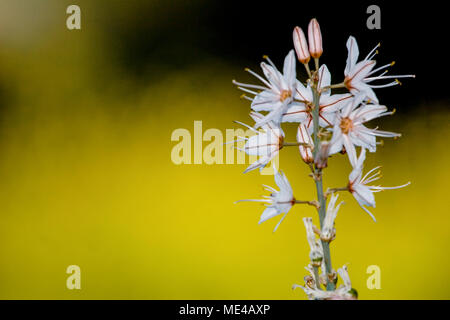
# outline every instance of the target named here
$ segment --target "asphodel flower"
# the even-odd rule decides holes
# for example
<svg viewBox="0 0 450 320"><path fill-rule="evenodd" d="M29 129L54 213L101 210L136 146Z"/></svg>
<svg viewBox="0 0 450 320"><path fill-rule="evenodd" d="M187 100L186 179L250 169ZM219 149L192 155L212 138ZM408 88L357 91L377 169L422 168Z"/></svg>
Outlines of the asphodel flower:
<svg viewBox="0 0 450 320"><path fill-rule="evenodd" d="M255 112L268 111L268 113L255 124L255 129L271 121L277 125L281 122L281 118L293 101L296 89L296 67L294 50L291 50L286 57L284 62L283 73L280 73L271 60L266 55L265 58L269 63L262 62L261 67L266 79L249 69L247 71L261 81L263 85L246 84L234 81L233 82L240 90L255 96L252 98L244 95L244 97L251 101L251 107Z"/></svg>
<svg viewBox="0 0 450 320"><path fill-rule="evenodd" d="M315 18L310 21L308 28L308 31L309 49L311 56L316 59L318 58L322 55L323 51L322 44L322 36L320 28L318 21Z"/></svg>
<svg viewBox="0 0 450 320"><path fill-rule="evenodd" d="M375 207L376 204L375 201L374 193L390 189L395 189L402 188L410 184L410 182L403 185L392 187L385 187L369 185L368 184L374 181L379 179L381 173L378 169L381 167L379 166L372 169L363 176L362 174L363 166L366 154L366 149L362 148L360 155L354 168L350 174L349 177L348 189L352 194L362 209L368 213L372 217L375 222L376 220L374 216L365 206L370 207Z"/></svg>
<svg viewBox="0 0 450 320"><path fill-rule="evenodd" d="M353 94L356 95L362 93L364 94L366 98L378 104L378 99L373 89L388 87L400 84L398 78L415 77L414 75L384 75L389 71L386 69L395 64L394 62L384 65L378 68L374 69L376 61L372 60L374 56L378 53L377 48L381 45L379 44L361 61L357 63L359 52L358 46L356 40L353 36L350 36L347 42L348 56L346 66L344 72L345 77L344 82L345 87ZM371 83L377 80L383 80L385 79L394 79L394 81L383 84L376 85ZM374 75L379 72L382 72L377 75Z"/></svg>
<svg viewBox="0 0 450 320"><path fill-rule="evenodd" d="M270 196L264 196L263 195L264 199L247 199L236 201L239 202L249 201L252 202L263 202L267 207L263 212L259 220L259 224L268 220L269 219L284 213L283 217L280 220L275 227L273 231L275 232L288 213L292 206L296 203L296 199L294 198L292 189L290 184L283 172L277 171L274 176L276 184L280 190L278 191L270 186L264 185L265 189L270 192L271 192Z"/></svg>
<svg viewBox="0 0 450 320"><path fill-rule="evenodd" d="M352 96L351 94L337 94L331 95L330 90L325 90L331 84L331 75L326 65L322 65L318 72L318 90L325 89L320 96L319 105L319 127L332 127L334 123L336 114L345 104L349 100L351 100ZM293 102L283 115L281 121L284 122L296 122L305 124L306 127L311 134L314 130L313 121L313 90L309 84L305 87L301 82L297 81L297 85L294 104Z"/></svg>
<svg viewBox="0 0 450 320"><path fill-rule="evenodd" d="M251 164L244 172L245 173L258 168L263 169L274 157L278 155L279 151L283 146L284 138L284 133L281 128L277 126L272 122L268 122L262 125L261 130L257 130L250 126L238 121L234 121L248 128L256 134L248 138L246 137L240 137L239 141L245 140L246 142L244 148L235 148L250 155L259 156L258 160ZM264 116L256 112L251 112L250 115L255 122L260 121Z"/></svg>
<svg viewBox="0 0 450 320"><path fill-rule="evenodd" d="M363 125L366 122L384 116L393 114L393 112L387 110L386 106L371 104L361 104L365 97L362 93L347 102L346 106L337 115L333 130L333 135L330 142L331 144L329 151L331 155L340 151L345 147L349 160L354 168L357 159L355 146L366 148L371 152L376 152L376 136L385 137L400 137L401 134L374 129L370 129Z"/></svg>

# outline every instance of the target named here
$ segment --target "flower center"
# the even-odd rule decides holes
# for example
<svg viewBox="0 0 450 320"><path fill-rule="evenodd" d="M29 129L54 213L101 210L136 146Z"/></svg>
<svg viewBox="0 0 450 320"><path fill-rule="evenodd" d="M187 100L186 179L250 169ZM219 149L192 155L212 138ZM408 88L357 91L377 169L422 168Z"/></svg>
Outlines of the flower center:
<svg viewBox="0 0 450 320"><path fill-rule="evenodd" d="M346 134L353 129L353 123L351 119L347 117L346 117L341 120L340 127L342 131L342 133Z"/></svg>
<svg viewBox="0 0 450 320"><path fill-rule="evenodd" d="M347 77L345 77L344 82L345 87L349 90L351 90L355 88L352 85L352 79Z"/></svg>
<svg viewBox="0 0 450 320"><path fill-rule="evenodd" d="M280 101L282 102L291 97L292 96L292 92L289 90L284 90L282 91L281 92L280 97Z"/></svg>

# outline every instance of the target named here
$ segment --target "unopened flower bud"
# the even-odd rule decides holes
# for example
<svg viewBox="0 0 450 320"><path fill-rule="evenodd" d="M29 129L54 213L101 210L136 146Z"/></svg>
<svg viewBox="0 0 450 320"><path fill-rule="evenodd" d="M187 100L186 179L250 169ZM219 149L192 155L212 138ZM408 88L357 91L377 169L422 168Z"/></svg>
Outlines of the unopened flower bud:
<svg viewBox="0 0 450 320"><path fill-rule="evenodd" d="M314 162L316 167L322 169L327 167L327 161L329 156L330 142L326 141L322 141L320 144L319 149L316 155Z"/></svg>
<svg viewBox="0 0 450 320"><path fill-rule="evenodd" d="M322 55L323 51L322 44L322 37L319 24L317 20L315 18L310 21L308 28L308 33L309 49L310 53L313 58L318 58Z"/></svg>
<svg viewBox="0 0 450 320"><path fill-rule="evenodd" d="M309 62L310 58L310 53L308 47L307 41L303 31L300 27L298 27L298 26L294 28L293 34L293 38L294 46L297 56L298 59L301 63L306 64Z"/></svg>
<svg viewBox="0 0 450 320"><path fill-rule="evenodd" d="M309 144L311 147L303 145L299 145L299 148L301 157L305 163L309 164L314 162L313 156L311 148L313 145L313 141L304 124L300 124L298 128L297 135L297 142L301 143L302 144Z"/></svg>

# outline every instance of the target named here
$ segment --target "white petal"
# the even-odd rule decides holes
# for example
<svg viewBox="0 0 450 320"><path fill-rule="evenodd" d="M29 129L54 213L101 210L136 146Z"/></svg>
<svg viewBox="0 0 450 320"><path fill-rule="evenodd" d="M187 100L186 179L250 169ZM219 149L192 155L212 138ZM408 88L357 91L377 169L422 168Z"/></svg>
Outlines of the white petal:
<svg viewBox="0 0 450 320"><path fill-rule="evenodd" d="M351 139L352 143L356 146L359 146L367 149L371 152L375 152L376 150L376 139L375 135L367 133L371 130L366 128L362 125L357 125L354 129L350 134Z"/></svg>
<svg viewBox="0 0 450 320"><path fill-rule="evenodd" d="M296 91L294 97L298 100L312 102L313 100L313 93L311 87L308 85L306 88L300 81L296 81Z"/></svg>
<svg viewBox="0 0 450 320"><path fill-rule="evenodd" d="M271 91L269 90L265 90L256 95L251 104L252 111L253 110L258 112L261 111L272 111L274 108L275 103L279 100L279 96L275 94Z"/></svg>
<svg viewBox="0 0 450 320"><path fill-rule="evenodd" d="M353 186L353 195L360 205L365 205L371 207L375 207L375 198L372 191L366 186L361 184L357 184Z"/></svg>
<svg viewBox="0 0 450 320"><path fill-rule="evenodd" d="M364 162L366 157L366 152L365 148L362 148L356 164L356 168L357 167L362 169L363 167Z"/></svg>
<svg viewBox="0 0 450 320"><path fill-rule="evenodd" d="M281 122L295 122L300 123L305 121L307 117L306 107L301 103L291 103L288 108L281 118Z"/></svg>
<svg viewBox="0 0 450 320"><path fill-rule="evenodd" d="M271 158L272 157L266 156L262 156L256 161L248 167L247 168L244 172L245 173L246 173L255 169L262 167L264 167L270 162Z"/></svg>
<svg viewBox="0 0 450 320"><path fill-rule="evenodd" d="M277 224L274 229L273 232L275 232L278 228L281 223L285 218L287 214L287 212L286 212Z"/></svg>
<svg viewBox="0 0 450 320"><path fill-rule="evenodd" d="M288 86L288 87L284 89L291 90L295 87L296 81L296 64L294 50L290 50L290 51L286 57L284 62L283 73L284 79Z"/></svg>
<svg viewBox="0 0 450 320"><path fill-rule="evenodd" d="M342 132L339 126L339 124L335 124L333 131L333 135L331 140L330 141L330 145L329 154L331 155L341 151L342 150L343 142L343 137Z"/></svg>
<svg viewBox="0 0 450 320"><path fill-rule="evenodd" d="M326 65L324 64L319 68L318 75L318 88L321 89L330 85L331 83L331 75ZM330 90L325 91L327 92L322 93L322 95L328 95L330 94Z"/></svg>
<svg viewBox="0 0 450 320"><path fill-rule="evenodd" d="M357 113L356 115L355 122L359 122L363 123L371 120L377 118L385 112L387 111L387 107L382 105L368 104L369 105L364 105L359 108Z"/></svg>
<svg viewBox="0 0 450 320"><path fill-rule="evenodd" d="M349 73L346 77L347 81L351 81L352 85L356 83L363 81L365 77L366 78L373 68L375 66L376 62L372 60L364 60L359 62L351 69Z"/></svg>
<svg viewBox="0 0 450 320"><path fill-rule="evenodd" d="M330 112L335 112L340 110L354 97L350 94L335 94L333 95L325 96L321 96L320 99L320 109L321 113Z"/></svg>
<svg viewBox="0 0 450 320"><path fill-rule="evenodd" d="M343 118L348 117L349 117L352 112L357 104L355 102L355 98L356 100L358 96L348 99L346 99L342 107L342 111L341 113ZM362 97L364 97L363 95Z"/></svg>
<svg viewBox="0 0 450 320"><path fill-rule="evenodd" d="M375 93L371 87L367 84L365 82L361 81L362 82L358 82L352 83L353 88L349 91L354 95L363 94L365 99L375 103L378 104L378 99Z"/></svg>
<svg viewBox="0 0 450 320"><path fill-rule="evenodd" d="M350 36L347 41L346 46L347 46L348 54L347 61L345 69L344 74L346 77L348 75L351 69L353 69L356 64L359 55L359 51L358 46L356 40L353 36Z"/></svg>
<svg viewBox="0 0 450 320"><path fill-rule="evenodd" d="M279 143L278 139L274 139L273 135L266 133L261 133L250 137L244 147L245 152L250 155L258 155L265 156L270 154L278 149Z"/></svg>
<svg viewBox="0 0 450 320"><path fill-rule="evenodd" d="M274 207L267 207L262 214L258 223L260 224L263 222L267 221L267 220L276 216L280 214L282 214Z"/></svg>
<svg viewBox="0 0 450 320"><path fill-rule="evenodd" d="M349 138L348 135L343 134L343 143L345 148L350 162L354 168L357 162L357 159L355 147L352 142Z"/></svg>
<svg viewBox="0 0 450 320"><path fill-rule="evenodd" d="M269 81L272 86L271 88L275 93L280 94L281 86L281 75L278 70L277 70L270 65L269 65L264 62L261 63L261 67L262 69L264 74Z"/></svg>

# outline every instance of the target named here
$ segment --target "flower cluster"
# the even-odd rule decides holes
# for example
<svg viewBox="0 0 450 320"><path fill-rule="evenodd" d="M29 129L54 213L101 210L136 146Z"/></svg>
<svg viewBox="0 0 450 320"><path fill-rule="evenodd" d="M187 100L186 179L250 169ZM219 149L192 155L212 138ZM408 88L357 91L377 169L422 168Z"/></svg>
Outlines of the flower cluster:
<svg viewBox="0 0 450 320"><path fill-rule="evenodd" d="M285 59L282 71L278 70L274 63L265 55L261 66L264 77L249 69L244 69L258 79L260 84L249 84L233 81L244 93L243 98L249 100L252 111L250 115L254 122L253 126L238 122L253 131L255 135L244 139L246 143L242 151L250 155L258 156L258 160L250 165L245 172L264 167L286 146L298 146L301 159L309 166L317 191L317 200L308 201L295 199L291 186L284 173L275 170L275 181L279 189L264 186L271 194L262 199L241 201L256 201L265 203L267 207L260 218L261 223L273 217L283 214L276 226L274 232L295 204L306 204L316 207L319 214L320 229L313 225L312 218L304 219L310 251L310 263L307 269L312 274L305 279L306 285L302 287L310 299L354 299L357 293L352 289L346 266L335 272L331 266L329 244L336 237L335 220L342 202L336 205L339 191L347 191L351 193L359 205L375 220L373 215L366 207L375 207L374 193L383 190L403 187L408 184L396 187L382 187L369 184L379 178L379 166L362 175L366 151L375 152L378 144L377 137L387 137L398 138L400 134L367 127L367 121L393 114L386 106L380 104L374 89L392 86L400 83L398 79L415 75L388 75L388 69L394 62L375 68L376 63L373 59L378 52L379 43L363 60L358 62L359 51L356 39L350 36L347 42L348 55L342 81L332 84L330 71L325 64L320 65L319 59L323 53L322 36L319 24L316 19L312 19L308 27L308 40L300 27L296 27L293 32L293 40L294 50L290 50ZM322 181L323 171L328 165L328 158L336 153L347 154L352 169L347 185L342 188L330 188L323 192ZM286 142L284 133L281 126L285 123L298 123L296 142ZM308 80L303 83L297 79L296 60L304 66ZM343 285L336 289L337 273L343 281ZM386 79L394 79L392 82L373 84ZM310 68L309 63L313 60L314 67ZM334 93L337 88L341 93ZM327 290L323 290L321 285L325 286ZM318 276L321 268L322 275ZM328 196L330 200L327 207Z"/></svg>

